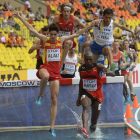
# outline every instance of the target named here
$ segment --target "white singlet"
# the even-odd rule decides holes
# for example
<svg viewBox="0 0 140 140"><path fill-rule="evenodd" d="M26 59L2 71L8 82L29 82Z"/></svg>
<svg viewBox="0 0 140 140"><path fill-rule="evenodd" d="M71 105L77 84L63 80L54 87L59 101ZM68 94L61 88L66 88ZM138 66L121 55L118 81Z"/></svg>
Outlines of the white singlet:
<svg viewBox="0 0 140 140"><path fill-rule="evenodd" d="M101 27L102 20L100 21L99 22L98 27L94 27L93 34L94 32L94 39L96 43L103 46L108 44L112 44L114 42L113 33L113 21L112 19L109 25L110 26L105 27Z"/></svg>
<svg viewBox="0 0 140 140"><path fill-rule="evenodd" d="M69 57L68 54L67 55L64 62L64 70L66 71L66 75L67 74L73 75L75 73L75 69L77 64L77 55L75 54L76 55L72 58Z"/></svg>

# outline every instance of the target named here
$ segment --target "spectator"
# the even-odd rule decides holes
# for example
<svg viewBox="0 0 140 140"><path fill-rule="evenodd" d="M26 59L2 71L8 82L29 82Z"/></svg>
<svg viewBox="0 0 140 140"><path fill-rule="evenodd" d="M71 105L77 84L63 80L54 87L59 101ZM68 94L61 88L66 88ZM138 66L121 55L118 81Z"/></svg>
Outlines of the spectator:
<svg viewBox="0 0 140 140"><path fill-rule="evenodd" d="M88 7L88 11L92 14L90 15L94 15L93 11L92 11L91 7L89 9Z"/></svg>
<svg viewBox="0 0 140 140"><path fill-rule="evenodd" d="M18 11L21 16L22 14L22 12L21 7L18 7Z"/></svg>
<svg viewBox="0 0 140 140"><path fill-rule="evenodd" d="M90 0L86 0L84 4L84 7L87 8L85 9L90 8Z"/></svg>
<svg viewBox="0 0 140 140"><path fill-rule="evenodd" d="M29 14L29 18L33 21L35 20L35 16L32 10L31 10Z"/></svg>
<svg viewBox="0 0 140 140"><path fill-rule="evenodd" d="M10 37L14 35L14 33L11 29L10 31L10 35L9 33L8 38L12 38Z"/></svg>
<svg viewBox="0 0 140 140"><path fill-rule="evenodd" d="M119 0L115 0L115 5L121 5L121 1Z"/></svg>
<svg viewBox="0 0 140 140"><path fill-rule="evenodd" d="M122 35L122 33L120 29L116 29L118 30L113 34L115 35L113 35L115 39L121 39Z"/></svg>
<svg viewBox="0 0 140 140"><path fill-rule="evenodd" d="M6 47L17 47L18 45L17 46L16 41L13 34L11 37L12 38L9 38L6 44Z"/></svg>
<svg viewBox="0 0 140 140"><path fill-rule="evenodd" d="M79 16L80 14L80 9L76 9L78 10L74 12L74 16Z"/></svg>
<svg viewBox="0 0 140 140"><path fill-rule="evenodd" d="M6 40L5 35L4 37L1 30L0 32L0 43L5 44L6 44Z"/></svg>
<svg viewBox="0 0 140 140"><path fill-rule="evenodd" d="M90 12L88 11L85 16L86 17L85 21L86 19L86 22L91 22L92 20L92 16Z"/></svg>
<svg viewBox="0 0 140 140"><path fill-rule="evenodd" d="M8 9L11 11L13 10L11 9L13 9L11 4L10 3L9 1L7 4Z"/></svg>
<svg viewBox="0 0 140 140"><path fill-rule="evenodd" d="M3 6L3 11L8 11L9 10L7 4L7 2L5 2Z"/></svg>
<svg viewBox="0 0 140 140"><path fill-rule="evenodd" d="M37 12L36 13L37 15L38 11L44 19L45 17L45 13L43 12L41 7L39 7Z"/></svg>
<svg viewBox="0 0 140 140"><path fill-rule="evenodd" d="M20 47L26 47L24 43L24 37L22 36L21 38L17 40L17 45Z"/></svg>
<svg viewBox="0 0 140 140"><path fill-rule="evenodd" d="M61 3L59 3L58 7L58 11L59 9L60 11Z"/></svg>
<svg viewBox="0 0 140 140"><path fill-rule="evenodd" d="M26 11L24 10L21 15L21 16L25 21L26 19Z"/></svg>
<svg viewBox="0 0 140 140"><path fill-rule="evenodd" d="M41 12L37 12L36 19L34 20L38 21L42 21L42 17L40 13Z"/></svg>
<svg viewBox="0 0 140 140"><path fill-rule="evenodd" d="M2 20L2 27L7 27L7 22L8 24L5 14Z"/></svg>
<svg viewBox="0 0 140 140"><path fill-rule="evenodd" d="M0 15L5 15L5 13L3 11L1 3L0 5Z"/></svg>
<svg viewBox="0 0 140 140"><path fill-rule="evenodd" d="M132 16L137 16L137 12L131 7L130 9L129 7L129 11Z"/></svg>
<svg viewBox="0 0 140 140"><path fill-rule="evenodd" d="M119 24L121 25L125 25L126 23L126 21L124 17L122 15L119 19Z"/></svg>
<svg viewBox="0 0 140 140"><path fill-rule="evenodd" d="M96 8L98 4L99 3L94 0L92 0L90 4L90 6L94 8L95 6Z"/></svg>
<svg viewBox="0 0 140 140"><path fill-rule="evenodd" d="M56 12L55 10L55 15L59 15L60 13L58 7L57 8Z"/></svg>
<svg viewBox="0 0 140 140"><path fill-rule="evenodd" d="M117 13L114 8L112 9L113 13L113 18L114 20L117 19Z"/></svg>
<svg viewBox="0 0 140 140"><path fill-rule="evenodd" d="M74 2L77 0L69 0L69 1L74 7Z"/></svg>
<svg viewBox="0 0 140 140"><path fill-rule="evenodd" d="M81 15L79 15L79 18L81 22L85 24L86 22L84 18L83 19Z"/></svg>
<svg viewBox="0 0 140 140"><path fill-rule="evenodd" d="M30 0L26 0L25 4L29 5L28 6L28 8L31 8Z"/></svg>
<svg viewBox="0 0 140 140"><path fill-rule="evenodd" d="M139 0L137 8L137 12L140 13L140 2Z"/></svg>
<svg viewBox="0 0 140 140"><path fill-rule="evenodd" d="M123 36L128 36L129 34L129 32L125 30L122 30L122 36L125 37ZM130 26L126 25L127 28L130 28L128 27Z"/></svg>
<svg viewBox="0 0 140 140"><path fill-rule="evenodd" d="M55 16L55 11L51 11L51 12L48 22L49 25L52 23Z"/></svg>
<svg viewBox="0 0 140 140"><path fill-rule="evenodd" d="M135 33L134 28L133 30L132 26L130 26L130 30L134 33ZM130 32L130 34L131 34L131 33Z"/></svg>

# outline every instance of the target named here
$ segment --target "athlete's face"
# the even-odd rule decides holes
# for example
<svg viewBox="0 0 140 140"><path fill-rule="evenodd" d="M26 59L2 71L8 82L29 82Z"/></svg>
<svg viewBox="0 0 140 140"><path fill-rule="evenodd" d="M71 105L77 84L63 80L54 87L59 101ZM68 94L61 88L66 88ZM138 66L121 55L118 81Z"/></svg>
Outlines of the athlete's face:
<svg viewBox="0 0 140 140"><path fill-rule="evenodd" d="M64 8L64 9L62 13L64 18L68 18L70 15L70 9Z"/></svg>
<svg viewBox="0 0 140 140"><path fill-rule="evenodd" d="M91 68L93 65L93 54L92 56L88 55L84 55L85 64L87 68Z"/></svg>
<svg viewBox="0 0 140 140"><path fill-rule="evenodd" d="M77 49L73 48L69 50L69 53L74 54L76 50Z"/></svg>
<svg viewBox="0 0 140 140"><path fill-rule="evenodd" d="M103 17L105 23L108 25L110 24L112 16L111 14L105 14Z"/></svg>
<svg viewBox="0 0 140 140"><path fill-rule="evenodd" d="M49 30L41 32L44 33L42 34L48 37L49 35Z"/></svg>
<svg viewBox="0 0 140 140"><path fill-rule="evenodd" d="M58 33L55 31L51 31L49 34L51 42L55 42L57 37L58 37Z"/></svg>
<svg viewBox="0 0 140 140"><path fill-rule="evenodd" d="M114 42L113 45L113 50L117 50L115 51L119 50L119 45L120 47L119 42Z"/></svg>
<svg viewBox="0 0 140 140"><path fill-rule="evenodd" d="M129 44L128 41L124 41L124 44L123 45L125 50L129 48Z"/></svg>

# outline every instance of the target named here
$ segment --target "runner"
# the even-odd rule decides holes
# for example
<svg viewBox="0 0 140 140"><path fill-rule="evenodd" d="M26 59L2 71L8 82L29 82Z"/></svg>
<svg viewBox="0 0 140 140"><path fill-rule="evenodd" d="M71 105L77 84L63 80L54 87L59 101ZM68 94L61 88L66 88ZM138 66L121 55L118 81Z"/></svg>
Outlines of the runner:
<svg viewBox="0 0 140 140"><path fill-rule="evenodd" d="M134 69L136 66L138 61L138 57L135 50L130 48L129 47L129 41L128 40L124 40L123 45L124 45L124 49L125 51L130 53L132 57L133 61L129 68L127 69L129 70L128 75L127 81L129 86L131 98L132 102L134 100L134 96L136 96L136 94L134 92L132 80L132 76L134 71ZM129 64L130 59L126 60L128 61ZM135 59L135 63L134 61Z"/></svg>
<svg viewBox="0 0 140 140"><path fill-rule="evenodd" d="M53 21L53 23L57 23L60 29L59 33L59 37L61 36L65 36L72 35L74 32L74 26L79 25L80 25L81 28L85 28L85 26L80 20L80 19L72 15L72 14L74 11L74 7L70 2L66 2L62 4L60 10L61 14L55 17ZM63 45L63 49L62 62L62 67L64 62L64 61L68 52L68 48L69 49L76 47L76 41L75 43L74 39L66 41L65 41Z"/></svg>
<svg viewBox="0 0 140 140"><path fill-rule="evenodd" d="M103 54L107 56L109 63L111 72L112 70L113 72L116 66L113 62L113 60L110 47L112 46L110 45L114 42L113 33L114 28L117 27L122 28L120 29L125 30L131 32L134 37L134 33L123 25L121 25L111 19L113 14L112 10L109 8L108 8L104 10L103 15L103 19L99 20L94 20L91 24L92 26L96 26L94 28L93 34L94 32L94 42L91 46L91 51L94 55L94 60L95 58L94 62L97 62L98 58L100 54Z"/></svg>
<svg viewBox="0 0 140 140"><path fill-rule="evenodd" d="M33 52L35 51L33 50L37 50L37 54L36 59L37 57L36 69L39 69L41 64L42 66L43 64L42 57L43 55L44 45L42 40L38 39L36 39L32 47L30 48L28 53L31 54ZM43 26L45 27L41 29L43 35L44 35L48 36L49 32L48 30L48 26ZM41 44L41 48L40 46Z"/></svg>
<svg viewBox="0 0 140 140"><path fill-rule="evenodd" d="M77 66L79 62L80 64L80 57L75 54L76 48L71 48L73 49L70 49L67 55L62 68L62 75L61 73L62 78L74 78L75 77L75 73L77 70Z"/></svg>
<svg viewBox="0 0 140 140"><path fill-rule="evenodd" d="M51 106L50 110L51 118L51 124L49 132L50 132L53 137L56 137L55 130L54 132L54 127L57 111L57 100L59 89L59 81L61 78L60 74L61 60L61 55L62 43L63 45L64 41L69 40L75 37L77 37L83 33L87 30L91 28L91 26L89 25L85 28L79 31L72 35L68 36L58 37L59 31L59 26L58 28L57 24L51 24L49 27L49 36L51 37L45 37L47 36L38 33L28 22L23 19L17 11L14 11L14 15L19 19L20 19L23 24L29 29L29 31L34 33L38 38L42 40L45 45L43 54L44 63L37 72L37 74L38 78L42 79L40 85L40 94L43 93L44 90L48 81L49 81L51 94Z"/></svg>
<svg viewBox="0 0 140 140"><path fill-rule="evenodd" d="M101 64L99 64L93 63L93 54L92 52L88 52L84 54L85 65L84 63L81 67L80 65L79 71L80 77L79 90L81 98L81 104L83 108L82 117L83 127L79 125L77 125L77 129L78 133L82 134L84 138L88 138L88 134L87 129L89 118L89 109L90 105L92 109L91 118L91 123L90 128L91 132L94 132L96 130L96 126L98 118L100 113L101 107L101 105L104 99L103 97L102 86L102 79L100 76L100 72L102 71L107 74L111 76L115 76L115 73L114 73L110 71Z"/></svg>

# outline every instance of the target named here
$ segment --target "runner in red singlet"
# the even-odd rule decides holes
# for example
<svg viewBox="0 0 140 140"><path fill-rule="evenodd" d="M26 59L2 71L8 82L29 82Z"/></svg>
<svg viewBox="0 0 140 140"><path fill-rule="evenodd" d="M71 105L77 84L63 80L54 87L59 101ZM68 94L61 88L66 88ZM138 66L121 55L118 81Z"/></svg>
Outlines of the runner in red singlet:
<svg viewBox="0 0 140 140"><path fill-rule="evenodd" d="M91 132L94 132L96 130L96 126L98 118L100 113L101 107L101 105L104 99L103 96L103 92L101 88L102 86L102 79L100 76L101 71L104 71L102 72L106 73L111 76L115 76L115 72L111 72L101 64L93 63L93 56L92 52L88 52L84 54L85 65L84 63L79 69L80 79L79 87L79 91L81 98L81 104L83 108L82 116L83 126L83 128L81 125L77 125L77 129L78 133L82 134L84 138L88 138L88 134L87 129L89 118L89 109L90 105L92 109L91 118L91 123L90 128Z"/></svg>
<svg viewBox="0 0 140 140"><path fill-rule="evenodd" d="M32 47L30 48L28 53L30 54L35 50L37 50L37 54L36 59L37 57L36 69L39 69L40 65L43 65L42 56L43 56L44 44L42 40L38 39L36 39ZM45 27L40 30L42 30L42 34L48 36L49 32L48 30L48 26L43 26Z"/></svg>
<svg viewBox="0 0 140 140"><path fill-rule="evenodd" d="M44 35L38 33L28 22L23 19L17 11L14 11L14 15L21 20L24 25L29 29L29 31L33 32L34 34L35 35L42 40L45 45L44 54L44 65L38 70L37 75L41 80L40 87L40 94L43 94L43 92L46 86L48 80L49 82L49 83L51 94L51 106L50 110L51 118L51 124L49 132L50 132L53 137L56 137L55 130L54 132L54 127L57 111L57 100L59 89L59 79L61 79L60 73L61 61L61 53L62 43L63 45L64 41L69 40L75 37L77 37L83 33L87 30L91 28L92 27L88 25L87 27L79 31L72 35L68 36L58 37L59 33L59 28L57 24L53 24L49 25L49 37L47 37ZM42 100L41 96L39 99L39 100L41 99Z"/></svg>
<svg viewBox="0 0 140 140"><path fill-rule="evenodd" d="M55 17L53 21L53 23L57 23L60 29L59 36L65 36L72 35L74 33L73 28L74 30L74 26L79 25L80 25L81 28L84 28L85 26L78 18L70 14L74 12L74 7L70 2L66 2L61 5L61 9L60 10L61 14ZM66 41L65 41L63 45L63 48L62 63L63 66L64 60L68 52L68 49L70 49L74 47L76 47L76 41L75 43L74 39Z"/></svg>

